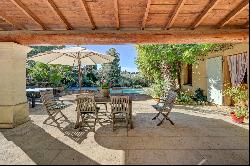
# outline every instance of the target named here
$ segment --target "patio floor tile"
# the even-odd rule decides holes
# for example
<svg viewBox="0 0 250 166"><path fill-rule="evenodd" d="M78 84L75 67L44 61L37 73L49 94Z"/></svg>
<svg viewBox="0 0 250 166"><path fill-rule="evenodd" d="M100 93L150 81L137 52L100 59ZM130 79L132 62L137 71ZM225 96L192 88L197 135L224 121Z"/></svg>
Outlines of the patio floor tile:
<svg viewBox="0 0 250 166"><path fill-rule="evenodd" d="M60 128L54 124L43 124L43 121L49 116L41 109L41 105L38 105L34 108L30 108L30 115L32 120L13 129L0 129L0 164L53 164L57 165L62 164L87 164L91 165L104 164L165 164L173 165L178 164L224 164L228 165L235 164L249 164L249 128L248 123L242 124L235 124L231 122L230 118L220 115L200 113L199 109L206 109L206 107L198 107L176 106L170 116L176 125L172 125L167 121L160 126L156 126L158 120L153 121L152 117L156 114L151 105L156 103L152 99L145 101L137 101L133 102L133 123L134 129L128 129L125 127L117 127L113 133L110 121L105 114L101 113L100 117L102 118L97 126L95 132L87 127L83 127L81 132L74 128L76 118L75 105L73 103L62 112L68 117L69 122L64 121L60 121Z"/></svg>

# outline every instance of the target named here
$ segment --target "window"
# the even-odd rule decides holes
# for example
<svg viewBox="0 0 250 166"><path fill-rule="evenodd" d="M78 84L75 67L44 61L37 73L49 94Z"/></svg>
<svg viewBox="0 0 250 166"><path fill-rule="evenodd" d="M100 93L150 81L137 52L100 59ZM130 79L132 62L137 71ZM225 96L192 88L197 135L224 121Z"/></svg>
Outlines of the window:
<svg viewBox="0 0 250 166"><path fill-rule="evenodd" d="M187 83L188 84L192 85L192 65L188 65L188 70Z"/></svg>
<svg viewBox="0 0 250 166"><path fill-rule="evenodd" d="M192 85L192 65L188 64L187 69L188 73L187 74L187 83L186 84Z"/></svg>

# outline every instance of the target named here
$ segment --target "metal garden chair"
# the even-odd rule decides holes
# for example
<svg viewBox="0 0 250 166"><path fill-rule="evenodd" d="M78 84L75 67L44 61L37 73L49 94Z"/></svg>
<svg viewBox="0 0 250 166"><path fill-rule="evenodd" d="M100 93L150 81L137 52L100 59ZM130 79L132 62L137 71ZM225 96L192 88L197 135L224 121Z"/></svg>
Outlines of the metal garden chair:
<svg viewBox="0 0 250 166"><path fill-rule="evenodd" d="M160 121L157 125L158 126L160 126L163 122L165 119L169 121L170 121L171 124L174 125L173 121L168 117L174 105L175 99L176 101L177 93L175 91L171 90L169 90L165 98L161 98L159 103L155 104L157 105L152 105L158 112L154 118L151 120L155 120L157 117ZM159 119L159 115L162 115L163 117L163 119Z"/></svg>

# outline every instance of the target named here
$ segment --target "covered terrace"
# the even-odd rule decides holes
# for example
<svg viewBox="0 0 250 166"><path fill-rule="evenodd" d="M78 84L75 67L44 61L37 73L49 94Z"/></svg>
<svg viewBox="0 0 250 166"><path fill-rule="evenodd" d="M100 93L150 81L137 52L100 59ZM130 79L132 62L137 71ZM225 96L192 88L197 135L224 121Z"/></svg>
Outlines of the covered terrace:
<svg viewBox="0 0 250 166"><path fill-rule="evenodd" d="M186 44L195 43L249 43L249 0L0 0L0 129L0 164L145 164L249 164L249 129L248 124L242 125L231 124L227 118L221 115L212 115L208 113L198 113L203 108L190 108L176 106L171 116L175 120L176 126L170 126L169 122L159 127L151 120L152 112L150 105L154 101L136 101L133 106L134 129L128 131L120 129L113 133L109 124L100 125L96 133L86 131L79 133L72 128L73 124L62 123L62 129L41 123L48 116L40 110L30 109L27 101L26 92L25 69L27 54L30 50L29 45L43 45L120 44L131 43L135 44L144 43ZM64 110L74 124L76 113L68 108L75 109L75 104ZM198 112L191 112L195 109Z"/></svg>

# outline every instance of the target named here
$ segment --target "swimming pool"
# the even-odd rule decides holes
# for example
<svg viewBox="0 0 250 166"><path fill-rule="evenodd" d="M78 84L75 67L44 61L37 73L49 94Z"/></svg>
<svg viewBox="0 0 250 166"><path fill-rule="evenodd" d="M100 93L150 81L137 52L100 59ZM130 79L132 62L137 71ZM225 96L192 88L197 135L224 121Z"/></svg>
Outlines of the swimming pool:
<svg viewBox="0 0 250 166"><path fill-rule="evenodd" d="M145 94L145 91L141 88L134 88L122 87L118 89L110 89L110 93L113 94L119 93L132 94ZM82 90L92 90L97 91L101 89L98 87L82 87ZM78 87L74 87L72 88L68 88L71 90L76 91L80 89Z"/></svg>
<svg viewBox="0 0 250 166"><path fill-rule="evenodd" d="M118 93L133 94L145 94L144 90L140 88L121 88L123 89L118 89L114 90L110 89L110 93L113 94Z"/></svg>

